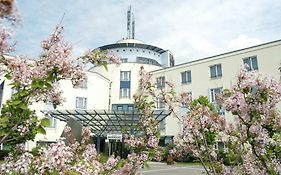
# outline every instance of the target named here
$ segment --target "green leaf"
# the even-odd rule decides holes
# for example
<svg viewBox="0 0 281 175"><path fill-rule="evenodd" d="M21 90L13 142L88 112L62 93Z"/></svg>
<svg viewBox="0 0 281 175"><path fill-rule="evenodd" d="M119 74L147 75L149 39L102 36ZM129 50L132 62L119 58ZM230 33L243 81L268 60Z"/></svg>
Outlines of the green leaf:
<svg viewBox="0 0 281 175"><path fill-rule="evenodd" d="M37 133L44 134L45 136L46 132L45 129L40 125L39 125L37 129Z"/></svg>
<svg viewBox="0 0 281 175"><path fill-rule="evenodd" d="M41 125L45 127L49 127L51 124L50 120L47 118L45 118L41 120Z"/></svg>
<svg viewBox="0 0 281 175"><path fill-rule="evenodd" d="M107 71L108 71L107 62L105 61L101 63L104 67L106 70Z"/></svg>
<svg viewBox="0 0 281 175"><path fill-rule="evenodd" d="M24 104L22 104L18 107L21 108L23 110L27 110L28 108L28 106Z"/></svg>
<svg viewBox="0 0 281 175"><path fill-rule="evenodd" d="M11 80L11 78L12 78L10 74L6 74L5 77L6 79Z"/></svg>
<svg viewBox="0 0 281 175"><path fill-rule="evenodd" d="M0 131L0 137L4 136L6 133L2 128Z"/></svg>
<svg viewBox="0 0 281 175"><path fill-rule="evenodd" d="M7 116L3 116L5 117L1 117L1 123L5 123L9 121L9 117Z"/></svg>
<svg viewBox="0 0 281 175"><path fill-rule="evenodd" d="M12 101L11 104L12 105L17 105L21 103L21 101L19 100L14 100L16 101Z"/></svg>
<svg viewBox="0 0 281 175"><path fill-rule="evenodd" d="M46 82L45 81L45 85L47 88L51 88L52 86L50 83Z"/></svg>

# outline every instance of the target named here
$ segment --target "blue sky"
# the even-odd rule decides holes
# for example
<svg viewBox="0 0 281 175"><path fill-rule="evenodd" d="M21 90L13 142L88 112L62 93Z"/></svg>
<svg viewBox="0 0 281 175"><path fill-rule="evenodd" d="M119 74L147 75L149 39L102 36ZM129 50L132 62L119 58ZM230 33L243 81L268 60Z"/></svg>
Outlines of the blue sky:
<svg viewBox="0 0 281 175"><path fill-rule="evenodd" d="M126 37L126 12L129 5L132 5L132 9L136 20L136 38L143 41L148 44L171 50L175 56L176 64L185 62L250 46L281 39L281 1L279 0L176 0L67 0L19 0L18 5L22 19L22 25L16 28L15 39L17 43L15 54L22 54L34 58L40 54L40 41L48 36L54 27L61 19L64 15L63 24L65 29L64 33L66 40L73 45L73 56L78 56L82 54L87 50L111 43Z"/></svg>

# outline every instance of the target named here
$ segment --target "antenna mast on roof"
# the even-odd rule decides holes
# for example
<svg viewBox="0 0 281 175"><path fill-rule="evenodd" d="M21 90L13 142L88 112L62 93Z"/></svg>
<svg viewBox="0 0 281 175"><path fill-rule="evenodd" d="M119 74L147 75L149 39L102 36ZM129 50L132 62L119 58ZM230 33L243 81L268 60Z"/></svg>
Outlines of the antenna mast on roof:
<svg viewBox="0 0 281 175"><path fill-rule="evenodd" d="M135 37L135 19L131 9L131 5L130 5L127 12L127 39L134 39Z"/></svg>
<svg viewBox="0 0 281 175"><path fill-rule="evenodd" d="M135 39L135 19L133 13L132 16L132 39Z"/></svg>

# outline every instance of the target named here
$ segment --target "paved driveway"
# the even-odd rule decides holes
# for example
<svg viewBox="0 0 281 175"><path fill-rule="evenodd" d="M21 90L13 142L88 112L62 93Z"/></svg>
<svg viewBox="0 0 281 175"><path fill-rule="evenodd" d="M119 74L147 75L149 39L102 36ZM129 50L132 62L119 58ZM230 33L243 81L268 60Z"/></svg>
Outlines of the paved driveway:
<svg viewBox="0 0 281 175"><path fill-rule="evenodd" d="M149 168L145 168L141 171L143 175L195 175L206 174L204 173L204 169L202 166L198 165L186 165L182 164L166 165L166 163L153 162L149 162Z"/></svg>

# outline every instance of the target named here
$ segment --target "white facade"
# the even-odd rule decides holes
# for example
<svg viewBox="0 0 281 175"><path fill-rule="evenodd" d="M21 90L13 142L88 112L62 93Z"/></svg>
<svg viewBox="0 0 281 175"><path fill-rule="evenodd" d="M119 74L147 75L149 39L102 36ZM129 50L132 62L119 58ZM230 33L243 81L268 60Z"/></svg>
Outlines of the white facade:
<svg viewBox="0 0 281 175"><path fill-rule="evenodd" d="M60 82L61 89L63 90L63 94L64 102L63 104L57 107L57 110L72 110L76 109L80 110L97 109L108 109L109 101L110 81L102 75L98 73L87 72L87 80L84 86L80 87L74 88L69 80L65 80ZM35 146L37 142L56 142L61 136L66 123L57 119L50 119L55 123L50 127L46 128L46 135L38 134L35 139L35 142L28 142L28 148L31 148ZM35 104L37 111L39 116L43 116L41 111L37 109L46 110L50 109L49 105L41 103L39 104ZM79 104L79 99L83 99L82 103Z"/></svg>
<svg viewBox="0 0 281 175"><path fill-rule="evenodd" d="M108 71L102 66L92 67L87 73L87 81L77 88L74 88L69 80L60 81L60 85L63 92L63 98L65 99L62 105L57 106L57 110L73 110L77 109L82 110L123 110L127 111L134 110L133 94L137 91L138 85L140 67L143 66L147 71L151 71L166 67L173 63L173 57L170 51L161 49L155 46L147 45L140 41L133 39L126 39L110 45L102 46L101 49L109 46L112 51L124 62L119 65L113 64L108 64ZM35 142L31 141L26 144L27 148L30 149L41 143L49 143L56 142L61 136L66 123L57 119L51 118L52 125L46 128L46 135L38 134L35 139ZM42 111L49 110L53 110L52 105L41 103L32 104L31 108L36 110L37 116L44 117ZM2 92L2 101L4 102L12 96L12 89L5 82Z"/></svg>
<svg viewBox="0 0 281 175"><path fill-rule="evenodd" d="M175 66L154 71L152 73L155 80L159 77L165 77L165 81L172 82L175 86L175 90L177 93L188 92L192 94L192 99L198 98L200 95L209 97L209 101L213 101L215 92L221 89L230 89L235 82L235 77L245 62L250 60L250 66L260 72L273 77L278 80L280 79L280 73L278 69L280 66L281 44L281 40L260 45L223 54L215 56L209 57ZM177 133L181 130L181 123L175 118L170 117L166 119L166 134L171 134L173 135ZM225 116L227 120L231 122L231 114L226 113ZM186 77L182 79L182 76L187 74L191 74L191 76L186 79ZM183 115L183 110L178 108L178 114ZM181 81L191 79L192 80L183 82ZM185 74L184 72L189 72Z"/></svg>
<svg viewBox="0 0 281 175"><path fill-rule="evenodd" d="M109 93L110 81L100 74L91 72L87 72L87 85L83 87L73 88L70 80L66 80L60 81L60 86L63 91L62 95L64 99L64 103L56 108L59 110L70 110L81 109L77 103L77 98L82 98L86 100L84 104L85 109L108 109L109 105L109 96L108 98ZM66 124L66 123L57 119L51 118L52 123L51 126L46 128L46 135L38 134L36 137L34 142L31 141L26 144L27 149L31 149L36 146L36 144L41 142L46 143L56 142L60 137ZM35 103L30 107L36 111L37 116L41 117L45 117L42 112L46 110L53 110L52 105L41 103ZM12 96L12 90L7 81L5 81L2 96L2 104Z"/></svg>

